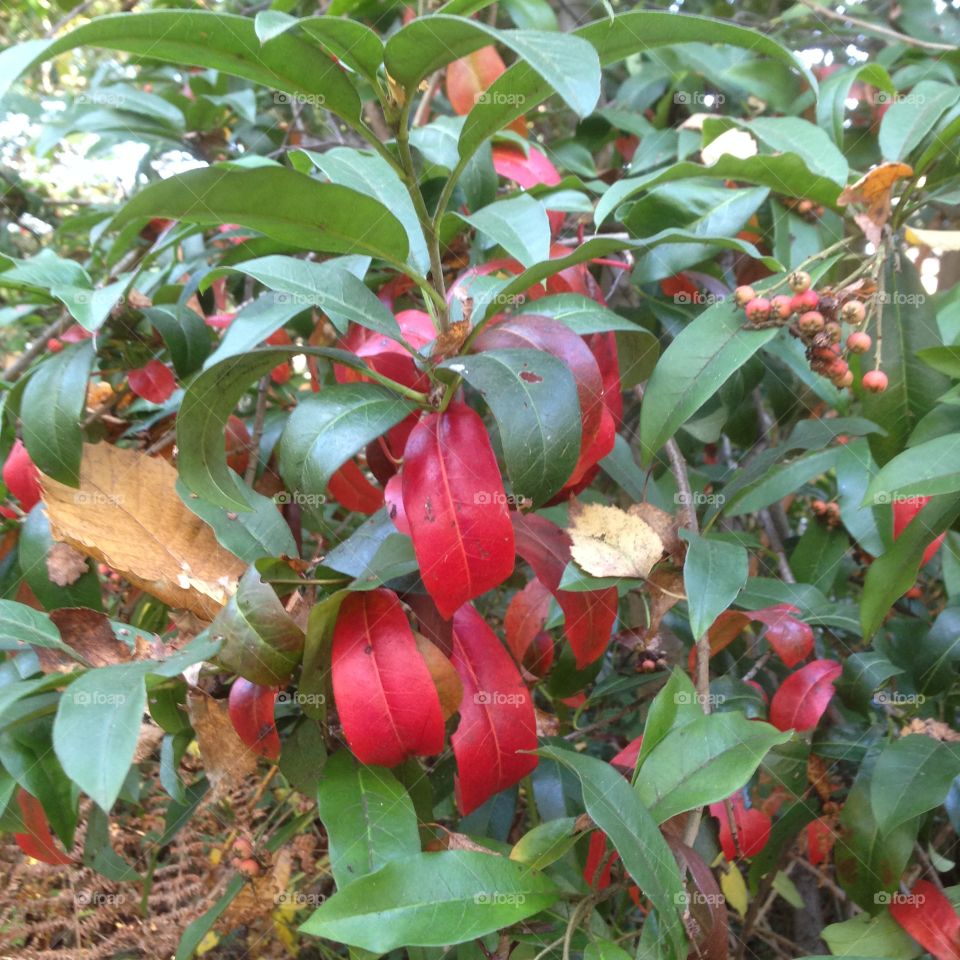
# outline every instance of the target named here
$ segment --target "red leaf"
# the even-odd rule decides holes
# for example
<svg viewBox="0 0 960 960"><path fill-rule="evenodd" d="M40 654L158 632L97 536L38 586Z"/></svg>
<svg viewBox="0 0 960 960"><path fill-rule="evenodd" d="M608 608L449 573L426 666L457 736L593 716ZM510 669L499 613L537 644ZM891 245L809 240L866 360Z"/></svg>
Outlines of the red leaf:
<svg viewBox="0 0 960 960"><path fill-rule="evenodd" d="M632 775L637 763L643 739L643 734L635 738L625 747L610 760L611 764L627 774Z"/></svg>
<svg viewBox="0 0 960 960"><path fill-rule="evenodd" d="M960 918L947 897L931 881L919 880L913 887L910 896L895 895L889 907L891 916L904 930L937 960L958 960L960 956Z"/></svg>
<svg viewBox="0 0 960 960"><path fill-rule="evenodd" d="M444 618L450 618L464 603L501 584L514 569L514 536L500 472L482 418L466 405L454 403L443 413L426 415L411 432L405 451L402 485L403 501L423 582Z"/></svg>
<svg viewBox="0 0 960 960"><path fill-rule="evenodd" d="M559 585L563 571L570 559L570 542L565 532L546 518L533 514L525 515L513 514L517 553L532 567L537 577L554 596L564 613L565 620L564 631L575 655L577 667L581 669L598 659L606 650L617 614L618 596L615 586L595 591L579 592L560 590Z"/></svg>
<svg viewBox="0 0 960 960"><path fill-rule="evenodd" d="M448 101L456 114L462 116L470 112L476 104L478 95L487 89L506 69L504 62L494 46L486 46L448 64L445 79L445 88Z"/></svg>
<svg viewBox="0 0 960 960"><path fill-rule="evenodd" d="M711 815L718 819L720 827L719 832L721 845L726 859L731 862L739 856L752 857L759 853L766 845L769 839L772 823L770 817L755 807L747 808L742 793L738 791L729 800L733 815L733 824L736 828L736 840L725 801L710 804L709 808Z"/></svg>
<svg viewBox="0 0 960 960"><path fill-rule="evenodd" d="M766 625L765 637L786 666L791 668L809 656L814 647L814 636L811 627L790 614L799 611L793 606L786 604L779 604L765 609L748 612L749 617Z"/></svg>
<svg viewBox="0 0 960 960"><path fill-rule="evenodd" d="M602 890L610 886L612 866L618 858L618 853L614 849L607 855L607 837L603 832L596 830L591 834L583 876L585 883L596 890Z"/></svg>
<svg viewBox="0 0 960 960"><path fill-rule="evenodd" d="M816 866L826 861L829 857L836 839L836 833L832 825L832 819L820 817L806 825L807 856L810 863Z"/></svg>
<svg viewBox="0 0 960 960"><path fill-rule="evenodd" d="M18 788L17 799L26 833L14 833L15 842L26 855L36 860L52 865L65 865L74 863L74 859L59 849L51 833L46 815L39 800L22 788Z"/></svg>
<svg viewBox="0 0 960 960"><path fill-rule="evenodd" d="M371 483L354 460L348 460L331 476L328 485L328 491L339 504L349 511L369 515L375 513L384 503L383 491Z"/></svg>
<svg viewBox="0 0 960 960"><path fill-rule="evenodd" d="M453 647L452 662L460 677L463 687L459 724L451 739L458 770L456 796L461 813L466 815L497 793L519 781L537 766L537 756L519 751L531 751L537 748L536 720L531 696L523 682L518 669L494 632L472 606L467 603L458 610L453 619Z"/></svg>
<svg viewBox="0 0 960 960"><path fill-rule="evenodd" d="M930 496L916 496L903 499L896 499L893 504L894 540L897 539L916 516L930 500ZM943 533L931 542L924 552L921 565L927 564L935 554L944 540L946 534Z"/></svg>
<svg viewBox="0 0 960 960"><path fill-rule="evenodd" d="M552 162L538 149L531 145L526 154L521 148L510 145L497 145L492 150L493 166L499 176L515 182L521 187L528 189L542 184L553 186L561 183L561 177ZM552 233L556 234L562 226L565 218L565 212L547 210Z"/></svg>
<svg viewBox="0 0 960 960"><path fill-rule="evenodd" d="M518 664L523 665L537 636L543 629L549 610L552 595L537 578L529 581L523 589L514 594L507 608L504 620L505 637L507 645Z"/></svg>
<svg viewBox="0 0 960 960"><path fill-rule="evenodd" d="M152 360L143 367L129 371L127 378L131 391L135 394L151 402L159 404L167 400L176 388L176 382L172 371L164 364L158 360Z"/></svg>
<svg viewBox="0 0 960 960"><path fill-rule="evenodd" d="M231 686L228 701L229 716L234 729L243 743L255 753L271 760L279 759L281 751L281 745L275 723L274 715L276 692L274 687L256 684L239 676Z"/></svg>
<svg viewBox="0 0 960 960"><path fill-rule="evenodd" d="M338 344L344 349L363 359L375 371L413 389L423 390L428 387L429 381L425 374L417 368L409 352L396 340L388 336L352 323L347 333ZM418 310L406 310L396 314L396 319L405 340L418 350L436 338L436 332L429 314ZM370 378L360 372L336 363L333 371L338 382L370 382Z"/></svg>
<svg viewBox="0 0 960 960"><path fill-rule="evenodd" d="M402 494L402 478L400 474L394 474L387 483L384 490L384 499L386 503L388 515L399 532L410 537L410 528L403 505Z"/></svg>
<svg viewBox="0 0 960 960"><path fill-rule="evenodd" d="M617 347L614 331L593 334L585 338L598 363L604 383L604 401L613 418L617 429L622 426L623 404Z"/></svg>
<svg viewBox="0 0 960 960"><path fill-rule="evenodd" d="M574 378L581 412L582 430L580 457L568 482L575 482L596 460L610 452L614 438L611 430L609 437L609 447L591 462L588 458L594 454L593 445L603 421L604 403L604 386L597 361L581 337L564 324L550 318L531 315L524 315L487 327L475 343L475 350L482 351L509 348L532 349L543 351L559 359L570 371Z"/></svg>
<svg viewBox="0 0 960 960"><path fill-rule="evenodd" d="M39 472L22 440L16 439L3 466L2 478L10 493L19 500L24 511L29 512L41 498L41 489L39 479Z"/></svg>
<svg viewBox="0 0 960 960"><path fill-rule="evenodd" d="M834 681L842 671L842 665L836 661L823 659L812 661L786 679L773 696L770 707L770 722L781 731L791 730L804 731L814 728L825 711L835 692Z"/></svg>
<svg viewBox="0 0 960 960"><path fill-rule="evenodd" d="M332 685L340 721L350 749L363 764L393 767L413 755L435 755L443 749L444 725L439 698L427 666L417 649L413 633L399 601L393 592L382 588L370 592L352 593L343 601L334 631L332 645Z"/></svg>

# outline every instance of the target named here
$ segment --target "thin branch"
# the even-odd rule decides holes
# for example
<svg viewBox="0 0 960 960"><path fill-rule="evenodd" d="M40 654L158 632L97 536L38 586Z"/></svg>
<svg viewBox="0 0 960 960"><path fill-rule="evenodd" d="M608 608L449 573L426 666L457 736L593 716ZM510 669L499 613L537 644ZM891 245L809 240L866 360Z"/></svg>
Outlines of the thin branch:
<svg viewBox="0 0 960 960"><path fill-rule="evenodd" d="M850 15L846 13L840 14L811 0L801 0L801 3L817 15L835 21L851 25L891 40L924 49L943 52L955 52L955 45L921 40L908 36L890 28L875 24Z"/></svg>

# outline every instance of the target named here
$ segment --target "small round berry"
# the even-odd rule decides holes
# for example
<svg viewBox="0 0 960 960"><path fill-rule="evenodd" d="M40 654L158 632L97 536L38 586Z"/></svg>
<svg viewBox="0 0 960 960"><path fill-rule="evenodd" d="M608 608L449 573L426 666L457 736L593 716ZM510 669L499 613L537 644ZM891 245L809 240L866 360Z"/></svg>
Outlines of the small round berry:
<svg viewBox="0 0 960 960"><path fill-rule="evenodd" d="M832 379L833 384L839 389L846 389L853 385L853 372L848 368L845 373L841 376L836 377Z"/></svg>
<svg viewBox="0 0 960 960"><path fill-rule="evenodd" d="M779 320L785 320L792 314L792 297L784 295L780 295L772 298L770 302L771 309L770 312L771 318Z"/></svg>
<svg viewBox="0 0 960 960"><path fill-rule="evenodd" d="M842 337L842 331L840 325L834 321L827 321L824 327L824 331L832 343L839 343Z"/></svg>
<svg viewBox="0 0 960 960"><path fill-rule="evenodd" d="M827 376L831 379L837 379L845 376L849 371L849 366L843 359L837 359L830 364L826 370Z"/></svg>
<svg viewBox="0 0 960 960"><path fill-rule="evenodd" d="M851 353L862 354L870 350L872 343L870 335L864 332L858 331L850 334L847 339L846 344Z"/></svg>
<svg viewBox="0 0 960 960"><path fill-rule="evenodd" d="M842 306L840 312L841 318L847 323L853 326L859 326L865 320L866 314L866 310L864 306L860 301L854 300L848 300Z"/></svg>
<svg viewBox="0 0 960 960"><path fill-rule="evenodd" d="M50 338L47 342L47 349L52 353L60 353L63 349L63 344L61 340L57 338Z"/></svg>
<svg viewBox="0 0 960 960"><path fill-rule="evenodd" d="M808 215L814 210L814 205L812 201L808 199L803 199L798 203L796 208L798 213L804 216Z"/></svg>
<svg viewBox="0 0 960 960"><path fill-rule="evenodd" d="M233 844L233 853L238 857L242 859L251 858L253 854L253 846L249 839L242 837L237 837Z"/></svg>
<svg viewBox="0 0 960 960"><path fill-rule="evenodd" d="M839 348L835 346L825 346L821 347L816 347L812 352L812 359L817 361L829 363L839 358L840 354Z"/></svg>
<svg viewBox="0 0 960 960"><path fill-rule="evenodd" d="M862 377L861 384L864 389L872 393L882 393L887 389L888 383L888 376L881 371L877 370L873 370L868 372Z"/></svg>
<svg viewBox="0 0 960 960"><path fill-rule="evenodd" d="M788 278L788 283L793 291L798 294L804 293L810 289L812 280L809 274L805 271L793 271Z"/></svg>
<svg viewBox="0 0 960 960"><path fill-rule="evenodd" d="M236 869L240 872L248 876L253 877L259 875L261 871L260 864L255 860L251 858L246 858L235 862Z"/></svg>
<svg viewBox="0 0 960 960"><path fill-rule="evenodd" d="M734 301L738 307L745 308L748 303L756 298L756 294L753 288L747 285L743 285L736 288L733 295Z"/></svg>
<svg viewBox="0 0 960 960"><path fill-rule="evenodd" d="M798 321L798 326L802 333L809 335L815 334L824 329L825 322L822 314L816 311L808 311L801 315Z"/></svg>
<svg viewBox="0 0 960 960"><path fill-rule="evenodd" d="M769 318L771 308L770 301L765 298L759 297L755 297L746 305L745 312L746 316L751 323L760 323L765 321Z"/></svg>
<svg viewBox="0 0 960 960"><path fill-rule="evenodd" d="M814 513L819 514L825 513L827 509L827 503L821 499L817 499L812 502L811 507Z"/></svg>
<svg viewBox="0 0 960 960"><path fill-rule="evenodd" d="M819 294L809 289L801 293L796 294L791 301L791 305L794 312L801 313L816 309L819 304Z"/></svg>

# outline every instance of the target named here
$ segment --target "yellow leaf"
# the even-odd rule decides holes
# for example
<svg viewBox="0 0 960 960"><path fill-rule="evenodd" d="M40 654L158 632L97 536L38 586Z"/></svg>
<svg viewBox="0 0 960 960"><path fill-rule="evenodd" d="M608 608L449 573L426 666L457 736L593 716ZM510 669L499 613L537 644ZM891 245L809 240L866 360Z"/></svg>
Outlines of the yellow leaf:
<svg viewBox="0 0 960 960"><path fill-rule="evenodd" d="M196 955L202 956L214 949L220 943L219 936L213 931L208 931L199 944L196 949Z"/></svg>
<svg viewBox="0 0 960 960"><path fill-rule="evenodd" d="M571 553L573 558L587 574L598 577L626 577L645 578L664 552L664 545L659 535L643 518L613 506L590 504L582 505L574 503L570 510L571 523L568 532L572 542Z"/></svg>
<svg viewBox="0 0 960 960"><path fill-rule="evenodd" d="M916 245L939 249L943 251L960 251L960 231L945 231L914 228L907 227L905 231L905 237L908 243Z"/></svg>
<svg viewBox="0 0 960 960"><path fill-rule="evenodd" d="M177 471L164 460L107 444L85 445L78 489L74 489L41 474L41 485L53 536L114 569L136 585L174 607L186 609L210 621L229 598L246 565L219 545L211 528L186 508L175 490Z"/></svg>
<svg viewBox="0 0 960 960"><path fill-rule="evenodd" d="M748 890L742 874L735 864L727 864L725 869L721 868L719 884L727 902L741 917L745 916L749 902Z"/></svg>
<svg viewBox="0 0 960 960"><path fill-rule="evenodd" d="M883 230L892 212L892 195L893 187L897 180L912 176L914 171L909 165L895 162L879 164L854 184L844 188L837 200L838 205L843 206L852 204L864 207L863 211L854 215L855 220L870 242L878 245L882 242Z"/></svg>

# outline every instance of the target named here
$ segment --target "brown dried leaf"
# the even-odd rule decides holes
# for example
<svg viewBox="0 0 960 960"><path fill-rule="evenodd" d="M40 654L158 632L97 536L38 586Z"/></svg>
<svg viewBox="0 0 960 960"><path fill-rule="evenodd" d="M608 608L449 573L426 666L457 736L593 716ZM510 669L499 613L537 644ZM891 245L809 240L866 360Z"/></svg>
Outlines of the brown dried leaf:
<svg viewBox="0 0 960 960"><path fill-rule="evenodd" d="M570 511L570 524L568 531L572 542L571 553L574 560L588 573L597 577L624 577L645 578L664 552L663 542L655 530L642 518L614 506L572 503Z"/></svg>
<svg viewBox="0 0 960 960"><path fill-rule="evenodd" d="M442 653L438 647L420 633L414 631L414 636L418 650L423 657L438 693L444 720L448 719L459 710L463 695L462 681L450 660Z"/></svg>
<svg viewBox="0 0 960 960"><path fill-rule="evenodd" d="M58 586L65 587L73 584L88 570L87 561L83 555L68 544L64 543L53 543L46 559L47 572L50 580Z"/></svg>
<svg viewBox="0 0 960 960"><path fill-rule="evenodd" d="M186 508L175 491L176 470L162 459L106 444L85 445L79 486L76 490L41 474L41 483L53 537L110 566L136 585L174 607L187 609L207 620L212 619L228 599L245 568L243 562L218 544L211 528Z"/></svg>
<svg viewBox="0 0 960 960"><path fill-rule="evenodd" d="M107 615L87 608L62 608L51 611L49 617L60 632L62 640L94 668L131 661L132 657L130 648L115 636ZM44 673L67 672L78 668L79 663L57 650L34 648Z"/></svg>
<svg viewBox="0 0 960 960"><path fill-rule="evenodd" d="M500 856L496 852L475 842L467 835L450 831L443 828L446 832L446 850L463 850L477 852L495 856Z"/></svg>
<svg viewBox="0 0 960 960"><path fill-rule="evenodd" d="M649 612L650 622L643 636L647 643L658 633L662 619L671 608L685 598L684 583L682 571L665 566L651 573L647 580L647 591L649 599Z"/></svg>
<svg viewBox="0 0 960 960"><path fill-rule="evenodd" d="M151 720L142 722L138 737L133 762L139 763L151 757L159 746L165 735L165 730Z"/></svg>
<svg viewBox="0 0 960 960"><path fill-rule="evenodd" d="M206 773L216 796L222 796L234 786L257 770L257 757L239 738L229 718L227 701L214 699L200 690L189 690L187 697L188 716L194 730Z"/></svg>
<svg viewBox="0 0 960 960"><path fill-rule="evenodd" d="M545 737L558 736L561 728L559 718L538 708L535 708L536 731L538 737Z"/></svg>
<svg viewBox="0 0 960 960"><path fill-rule="evenodd" d="M855 204L863 206L866 210L854 214L854 219L868 240L878 246L882 240L883 228L888 221L892 210L891 198L894 183L899 179L913 175L913 168L906 164L893 162L887 162L875 167L853 185L846 187L840 194L836 203L841 206Z"/></svg>

